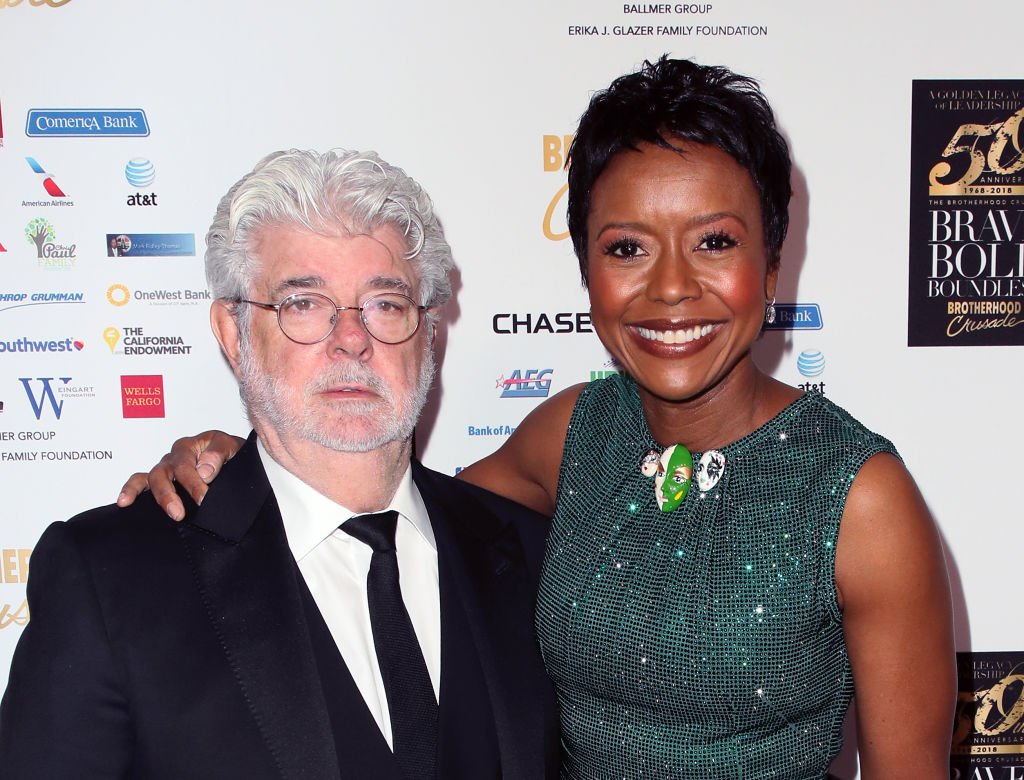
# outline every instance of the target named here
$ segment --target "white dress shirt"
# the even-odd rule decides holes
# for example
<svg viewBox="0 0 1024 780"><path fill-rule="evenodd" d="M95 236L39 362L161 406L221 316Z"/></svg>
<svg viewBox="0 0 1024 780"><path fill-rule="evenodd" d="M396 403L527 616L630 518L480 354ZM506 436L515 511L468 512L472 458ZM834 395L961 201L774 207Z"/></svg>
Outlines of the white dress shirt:
<svg viewBox="0 0 1024 780"><path fill-rule="evenodd" d="M316 604L358 688L389 746L393 747L391 721L382 677L374 645L368 607L367 578L373 550L338 527L356 513L325 497L277 463L258 442L258 451L280 509L288 544ZM399 512L396 541L402 595L425 660L436 697L440 691L440 611L436 544L425 506L408 467L388 508Z"/></svg>

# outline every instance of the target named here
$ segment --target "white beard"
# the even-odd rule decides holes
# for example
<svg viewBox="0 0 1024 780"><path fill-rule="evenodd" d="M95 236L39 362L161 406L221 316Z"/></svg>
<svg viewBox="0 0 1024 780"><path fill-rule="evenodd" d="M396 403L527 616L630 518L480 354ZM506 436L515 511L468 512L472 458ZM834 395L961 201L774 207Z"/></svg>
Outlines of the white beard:
<svg viewBox="0 0 1024 780"><path fill-rule="evenodd" d="M339 452L369 452L391 442L408 440L412 435L434 378L435 366L432 350L426 347L416 385L405 397L400 397L368 365L352 362L341 362L301 390L289 385L286 379L264 370L254 358L249 340L243 337L240 347L239 389L251 421L259 419L282 435L288 433ZM376 399L345 402L341 411L326 410L316 404L317 394L344 383L355 383L368 388L378 395Z"/></svg>

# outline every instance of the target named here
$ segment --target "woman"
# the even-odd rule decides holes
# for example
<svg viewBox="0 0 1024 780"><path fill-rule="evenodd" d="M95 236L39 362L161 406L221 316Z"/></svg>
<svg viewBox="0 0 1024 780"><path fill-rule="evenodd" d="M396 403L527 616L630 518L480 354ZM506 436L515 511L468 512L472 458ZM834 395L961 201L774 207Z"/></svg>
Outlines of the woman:
<svg viewBox="0 0 1024 780"><path fill-rule="evenodd" d="M569 229L590 296L593 323L604 345L629 375L567 389L535 409L496 453L462 472L463 478L554 516L535 618L544 660L559 692L566 777L822 778L840 746L842 719L855 688L863 780L946 777L955 683L949 591L940 545L922 498L891 445L824 398L782 384L755 367L749 350L771 317L790 192L788 152L756 83L725 70L664 58L616 81L591 101L572 144L569 174Z"/></svg>

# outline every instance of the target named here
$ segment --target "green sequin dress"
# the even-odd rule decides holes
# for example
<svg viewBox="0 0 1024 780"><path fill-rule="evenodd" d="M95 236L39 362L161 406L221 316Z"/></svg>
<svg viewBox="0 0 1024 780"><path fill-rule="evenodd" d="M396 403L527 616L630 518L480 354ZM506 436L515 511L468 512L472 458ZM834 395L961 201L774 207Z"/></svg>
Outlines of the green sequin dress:
<svg viewBox="0 0 1024 780"><path fill-rule="evenodd" d="M658 510L653 481L639 472L642 453L657 445L648 430L633 380L616 376L590 384L579 397L570 422L561 469L557 502L538 599L537 628L545 663L559 693L564 778L684 778L688 780L821 779L841 745L841 727L853 690L834 581L835 544L848 490L859 469L874 453L896 453L891 443L868 430L820 394L803 395L757 431L721 449L727 460L719 484L702 494L694 481L683 504L673 513Z"/></svg>

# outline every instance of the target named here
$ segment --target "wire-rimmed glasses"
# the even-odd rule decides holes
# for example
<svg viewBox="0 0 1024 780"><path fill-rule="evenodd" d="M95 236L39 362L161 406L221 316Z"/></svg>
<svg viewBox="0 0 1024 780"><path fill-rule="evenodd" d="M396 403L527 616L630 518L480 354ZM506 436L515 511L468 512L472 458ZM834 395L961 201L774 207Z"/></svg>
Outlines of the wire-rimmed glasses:
<svg viewBox="0 0 1024 780"><path fill-rule="evenodd" d="M236 303L244 303L276 311L279 326L286 337L297 343L307 345L315 344L328 338L334 330L342 311L350 310L359 312L361 322L369 335L383 344L399 344L411 338L419 328L425 306L417 305L414 300L405 295L397 293L381 293L369 297L359 306L339 306L327 296L317 293L303 292L290 295L276 304L236 298Z"/></svg>

